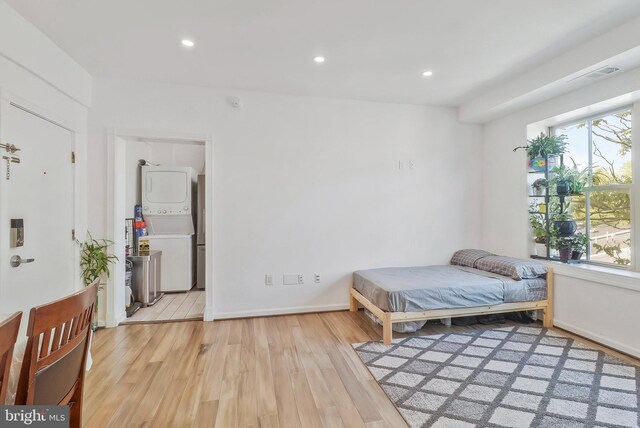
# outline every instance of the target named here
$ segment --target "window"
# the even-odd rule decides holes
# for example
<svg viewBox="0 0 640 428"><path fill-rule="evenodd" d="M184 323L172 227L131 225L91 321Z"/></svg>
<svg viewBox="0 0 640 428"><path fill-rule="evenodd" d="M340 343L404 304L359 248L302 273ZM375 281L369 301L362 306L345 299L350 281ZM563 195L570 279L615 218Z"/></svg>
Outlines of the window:
<svg viewBox="0 0 640 428"><path fill-rule="evenodd" d="M588 183L582 195L571 197L570 206L574 219L578 224L579 230L586 234L590 241L585 257L587 261L624 266L628 266L632 263L631 250L631 197L633 182L631 157L632 109L621 110L567 125L552 128L553 134L567 136L568 147L563 157L564 164L570 167L575 165L580 170L588 173Z"/></svg>

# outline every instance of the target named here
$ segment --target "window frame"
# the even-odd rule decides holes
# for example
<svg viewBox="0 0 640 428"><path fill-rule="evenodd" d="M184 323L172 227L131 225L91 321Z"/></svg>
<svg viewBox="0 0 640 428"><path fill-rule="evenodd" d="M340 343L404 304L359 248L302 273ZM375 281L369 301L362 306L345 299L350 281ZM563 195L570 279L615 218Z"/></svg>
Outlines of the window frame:
<svg viewBox="0 0 640 428"><path fill-rule="evenodd" d="M633 131L637 122L635 113L640 112L639 103L633 103L611 109L602 111L565 122L561 122L548 127L548 135L556 135L556 131L560 129L586 122L588 127L588 167L593 169L593 143L592 124L593 120L598 119L626 111L631 111L631 150L632 184L619 184L600 186L593 186L591 174L589 185L585 187L585 230L590 231L590 193L596 191L624 191L628 192L630 200L630 246L631 252L629 265L622 265L610 262L603 262L590 260L591 254L591 245L587 247L586 260L581 260L582 263L636 272L639 265L640 257L635 250L640 247L636 241L638 235L637 230L636 214L637 210L636 201L640 200L637 194L640 187L636 185L636 178L640 172L640 165L636 155L637 149L635 143L637 133Z"/></svg>

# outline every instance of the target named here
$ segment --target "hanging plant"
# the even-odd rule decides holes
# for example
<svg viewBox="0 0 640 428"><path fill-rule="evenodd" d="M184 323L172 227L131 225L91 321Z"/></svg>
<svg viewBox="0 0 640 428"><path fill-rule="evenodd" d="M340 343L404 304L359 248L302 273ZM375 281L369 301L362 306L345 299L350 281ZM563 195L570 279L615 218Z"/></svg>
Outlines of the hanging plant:
<svg viewBox="0 0 640 428"><path fill-rule="evenodd" d="M529 159L543 158L547 156L556 156L564 153L568 144L566 141L567 137L566 135L551 136L542 133L537 137L528 141L528 145L524 146L520 146L513 149L514 152L520 149L526 149Z"/></svg>

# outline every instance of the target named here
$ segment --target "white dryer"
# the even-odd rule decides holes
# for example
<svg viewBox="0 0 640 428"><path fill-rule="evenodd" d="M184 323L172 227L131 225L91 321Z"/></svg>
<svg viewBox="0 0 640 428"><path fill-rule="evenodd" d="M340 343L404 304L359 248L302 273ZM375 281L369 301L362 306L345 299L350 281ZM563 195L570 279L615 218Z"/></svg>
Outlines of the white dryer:
<svg viewBox="0 0 640 428"><path fill-rule="evenodd" d="M197 184L197 173L193 168L184 167L142 166L142 200L143 214L148 224L149 233L154 235L163 234L194 234L194 224Z"/></svg>

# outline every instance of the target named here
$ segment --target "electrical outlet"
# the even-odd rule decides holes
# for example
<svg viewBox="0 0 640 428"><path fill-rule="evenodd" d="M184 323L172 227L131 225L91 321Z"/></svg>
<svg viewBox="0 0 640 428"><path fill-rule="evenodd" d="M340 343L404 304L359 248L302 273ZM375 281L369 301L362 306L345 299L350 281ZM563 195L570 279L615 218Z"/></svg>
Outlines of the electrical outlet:
<svg viewBox="0 0 640 428"><path fill-rule="evenodd" d="M268 274L266 274L265 277L265 285L268 286L272 286L273 284L272 275Z"/></svg>
<svg viewBox="0 0 640 428"><path fill-rule="evenodd" d="M283 285L298 285L300 282L300 275L298 274L284 274L283 277Z"/></svg>
<svg viewBox="0 0 640 428"><path fill-rule="evenodd" d="M298 274L298 284L304 284L304 278L303 274Z"/></svg>
<svg viewBox="0 0 640 428"><path fill-rule="evenodd" d="M314 282L316 283L320 283L321 281L321 277L319 273L315 273L314 276Z"/></svg>
<svg viewBox="0 0 640 428"><path fill-rule="evenodd" d="M413 160L409 160L409 169L413 170L415 166L415 162Z"/></svg>

